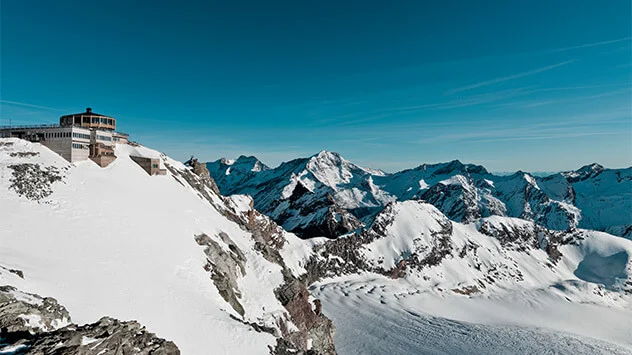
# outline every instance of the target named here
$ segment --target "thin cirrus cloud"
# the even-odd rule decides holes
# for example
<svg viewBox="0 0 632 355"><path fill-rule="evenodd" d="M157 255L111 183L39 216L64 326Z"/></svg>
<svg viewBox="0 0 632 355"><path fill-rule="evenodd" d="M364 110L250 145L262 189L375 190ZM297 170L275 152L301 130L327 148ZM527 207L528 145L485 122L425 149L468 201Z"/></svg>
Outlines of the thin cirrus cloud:
<svg viewBox="0 0 632 355"><path fill-rule="evenodd" d="M611 40L596 42L583 44L575 46L566 47L560 48L555 49L554 52L558 52L585 48L610 44L615 43L626 41L628 41L632 39L632 37L626 37L622 38Z"/></svg>
<svg viewBox="0 0 632 355"><path fill-rule="evenodd" d="M4 100L0 100L0 104L14 105L17 106L25 107L42 109L56 111L65 111L61 109L60 109L43 106L26 103Z"/></svg>
<svg viewBox="0 0 632 355"><path fill-rule="evenodd" d="M495 84L507 81L525 77L537 74L551 70L578 61L576 60L570 60L551 65L524 72L480 82L457 88L446 92L446 95L451 95L460 92L477 88Z"/></svg>
<svg viewBox="0 0 632 355"><path fill-rule="evenodd" d="M616 135L628 134L628 132L614 131L609 132L591 132L569 133L563 133L546 135L538 136L522 136L514 137L496 138L476 140L472 140L471 142L482 143L508 141L539 140L552 139L571 138L591 136Z"/></svg>

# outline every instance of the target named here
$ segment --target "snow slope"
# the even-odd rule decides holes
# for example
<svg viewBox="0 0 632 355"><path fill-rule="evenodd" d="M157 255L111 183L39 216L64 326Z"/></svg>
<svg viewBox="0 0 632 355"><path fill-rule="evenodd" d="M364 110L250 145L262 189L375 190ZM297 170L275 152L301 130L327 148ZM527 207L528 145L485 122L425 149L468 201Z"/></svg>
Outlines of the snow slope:
<svg viewBox="0 0 632 355"><path fill-rule="evenodd" d="M323 310L331 315L337 327L335 340L339 354L470 354L631 354L632 312L616 310L588 305L546 300L530 299L528 304L520 304L515 301L480 299L469 299L462 296L447 296L443 298L420 294L386 278L341 279L321 284L313 288L314 295L323 301Z"/></svg>
<svg viewBox="0 0 632 355"><path fill-rule="evenodd" d="M419 353L570 353L632 354L632 241L595 231L555 232L521 219L493 216L465 225L451 221L432 205L419 201L405 201L388 205L376 218L372 229L360 235L348 235L326 243L319 251L317 265L326 270L323 279L312 286L312 293L323 302L323 309L332 315L337 328L336 341L340 354L389 352L396 354ZM355 241L356 253L350 253L343 247Z"/></svg>
<svg viewBox="0 0 632 355"><path fill-rule="evenodd" d="M255 242L249 233L228 218L170 171L164 176L150 176L129 158L130 154L161 156L164 164L185 171L183 165L147 148L116 145L117 160L104 169L89 161L70 164L45 147L16 139L1 139L0 146L0 215L3 221L0 231L0 265L6 268L23 270L25 279L9 278L4 272L0 276L0 284L12 284L22 291L54 297L68 309L74 321L80 324L94 321L105 315L123 319L136 319L159 336L174 341L184 354L267 354L276 343L276 337L266 332L256 332L249 326L234 320L230 316L276 329L286 310L272 292L284 282L281 266L268 260L255 249ZM220 242L219 234L225 233L245 256L245 264L237 283L245 314L243 318L225 302L204 267L207 261L203 248L196 243L195 236L203 233L216 240L230 254L229 246ZM41 167L56 167L63 177L62 181L51 183L52 194L37 202L18 195L9 186L13 177L11 164L37 163ZM227 203L217 195L211 195L219 206ZM234 208L247 208L233 198ZM292 235L284 235L287 240L298 239ZM17 152L33 154L16 156Z"/></svg>

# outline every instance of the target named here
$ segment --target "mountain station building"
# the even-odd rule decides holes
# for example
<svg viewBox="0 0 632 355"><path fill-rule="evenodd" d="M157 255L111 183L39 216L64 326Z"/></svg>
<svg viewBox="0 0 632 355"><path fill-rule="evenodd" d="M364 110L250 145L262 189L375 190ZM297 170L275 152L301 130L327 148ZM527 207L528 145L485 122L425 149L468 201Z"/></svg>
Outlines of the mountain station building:
<svg viewBox="0 0 632 355"><path fill-rule="evenodd" d="M59 124L24 126L6 126L0 127L0 138L13 137L40 143L57 153L70 162L80 161L90 159L103 168L116 159L114 148L115 143L128 143L129 135L116 131L116 119L111 117L93 112L91 108L87 108L85 112L61 116Z"/></svg>

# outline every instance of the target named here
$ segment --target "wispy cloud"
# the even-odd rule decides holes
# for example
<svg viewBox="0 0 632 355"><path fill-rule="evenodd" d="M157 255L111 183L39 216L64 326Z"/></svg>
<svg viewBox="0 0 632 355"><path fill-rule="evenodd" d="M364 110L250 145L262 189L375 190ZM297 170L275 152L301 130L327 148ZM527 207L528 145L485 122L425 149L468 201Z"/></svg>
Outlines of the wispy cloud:
<svg viewBox="0 0 632 355"><path fill-rule="evenodd" d="M626 41L628 41L632 39L632 37L624 37L626 38L621 38L617 39L604 41L589 43L573 46L560 48L553 50L556 52L578 49L591 47L604 45L621 42Z"/></svg>
<svg viewBox="0 0 632 355"><path fill-rule="evenodd" d="M525 77L537 74L551 70L571 63L576 62L576 60L570 60L539 68L529 71L519 73L503 77L501 77L464 86L446 92L447 95L451 95L460 92L494 84Z"/></svg>
<svg viewBox="0 0 632 355"><path fill-rule="evenodd" d="M537 107L554 104L567 103L582 101L582 102L595 99L606 97L614 96L625 93L629 92L632 88L629 87L624 89L610 91L592 95L587 96L567 98L554 100L544 100L536 101L528 104L524 104L520 107L524 108L528 108Z"/></svg>
<svg viewBox="0 0 632 355"><path fill-rule="evenodd" d="M48 110L57 111L65 111L61 109L42 106L26 103L12 101L4 100L0 100L0 103L3 104L19 106L24 107L35 108Z"/></svg>
<svg viewBox="0 0 632 355"><path fill-rule="evenodd" d="M629 132L615 131L610 132L590 132L568 133L563 133L546 135L534 136L522 136L514 137L496 138L476 140L472 140L471 142L482 143L494 142L509 141L537 140L554 139L573 138L590 136L613 135L618 135L629 134Z"/></svg>

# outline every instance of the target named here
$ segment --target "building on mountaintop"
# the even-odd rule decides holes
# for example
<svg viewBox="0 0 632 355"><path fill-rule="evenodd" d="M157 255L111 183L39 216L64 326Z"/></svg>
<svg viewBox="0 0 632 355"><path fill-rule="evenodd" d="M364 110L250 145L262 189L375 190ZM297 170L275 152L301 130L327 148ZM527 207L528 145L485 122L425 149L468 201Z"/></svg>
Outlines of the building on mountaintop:
<svg viewBox="0 0 632 355"><path fill-rule="evenodd" d="M110 117L92 112L92 108L87 108L85 112L61 116L58 124L23 126L0 126L0 137L14 137L42 144L71 162L80 161L90 159L103 168L116 159L114 152L114 143L127 144L130 136L126 133L116 132L116 118Z"/></svg>
<svg viewBox="0 0 632 355"><path fill-rule="evenodd" d="M161 167L160 159L136 155L130 155L130 159L131 159L135 162L142 168L150 175L166 175L166 169Z"/></svg>

